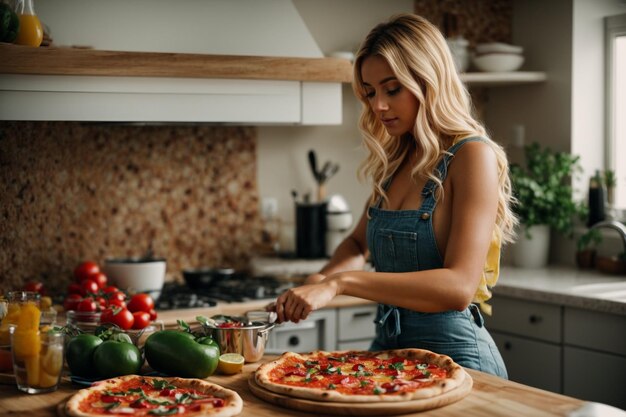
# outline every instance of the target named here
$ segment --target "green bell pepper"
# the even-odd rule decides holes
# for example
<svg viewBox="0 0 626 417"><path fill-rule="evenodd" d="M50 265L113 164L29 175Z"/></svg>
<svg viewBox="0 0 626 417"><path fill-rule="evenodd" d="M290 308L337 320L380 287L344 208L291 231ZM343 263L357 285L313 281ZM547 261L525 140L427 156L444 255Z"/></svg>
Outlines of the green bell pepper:
<svg viewBox="0 0 626 417"><path fill-rule="evenodd" d="M169 375L190 378L206 378L214 373L218 365L220 350L216 343L209 337L196 338L192 333L174 330L164 330L155 332L147 338L144 348L145 355L149 365L155 370Z"/></svg>

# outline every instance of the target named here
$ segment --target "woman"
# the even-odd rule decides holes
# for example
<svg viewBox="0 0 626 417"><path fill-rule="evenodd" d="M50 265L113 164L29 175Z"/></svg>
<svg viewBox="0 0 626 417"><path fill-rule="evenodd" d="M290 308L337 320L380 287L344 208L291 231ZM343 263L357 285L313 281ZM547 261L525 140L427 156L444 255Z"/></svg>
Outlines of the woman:
<svg viewBox="0 0 626 417"><path fill-rule="evenodd" d="M279 321L305 319L311 311L324 307L337 295L346 294L378 302L377 331L371 350L416 347L451 356L458 364L507 378L506 369L496 346L485 328L477 304L488 310L484 302L491 296L488 286L494 285L498 275L500 244L512 240L516 219L509 208L512 198L506 157L503 149L488 138L484 128L472 117L469 96L460 80L443 36L434 26L419 16L403 14L377 26L370 32L357 54L354 67L354 92L364 104L360 125L369 154L360 171L373 180L373 191L367 207L354 231L340 245L329 262L319 273L308 277L305 285L290 290L278 297L275 306ZM376 272L362 271L368 254Z"/></svg>

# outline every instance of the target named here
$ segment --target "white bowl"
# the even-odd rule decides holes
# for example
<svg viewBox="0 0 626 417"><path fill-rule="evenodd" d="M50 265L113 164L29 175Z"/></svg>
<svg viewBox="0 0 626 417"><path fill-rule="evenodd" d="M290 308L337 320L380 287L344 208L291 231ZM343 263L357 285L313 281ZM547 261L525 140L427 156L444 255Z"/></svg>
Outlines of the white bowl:
<svg viewBox="0 0 626 417"><path fill-rule="evenodd" d="M514 71L520 68L524 61L524 57L518 54L498 53L489 53L491 54L478 55L473 57L473 63L480 71L489 72L507 72Z"/></svg>
<svg viewBox="0 0 626 417"><path fill-rule="evenodd" d="M164 281L166 269L166 261L163 259L109 259L105 260L104 272L114 285L122 290L130 292L142 292L149 293L155 300L159 297Z"/></svg>
<svg viewBox="0 0 626 417"><path fill-rule="evenodd" d="M485 43L476 45L475 49L477 54L500 53L523 54L523 47L509 44L496 42L491 43Z"/></svg>

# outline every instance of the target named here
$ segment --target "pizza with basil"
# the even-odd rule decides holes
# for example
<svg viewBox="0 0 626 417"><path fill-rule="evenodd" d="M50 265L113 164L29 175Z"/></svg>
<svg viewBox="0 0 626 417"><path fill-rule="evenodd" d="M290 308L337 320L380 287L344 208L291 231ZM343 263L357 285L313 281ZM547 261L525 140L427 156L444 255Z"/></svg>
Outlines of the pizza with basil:
<svg viewBox="0 0 626 417"><path fill-rule="evenodd" d="M449 357L420 349L400 349L375 352L359 351L324 352L320 351L303 354L287 352L275 360L261 365L255 373L255 381L262 387L273 392L293 397L322 401L341 402L387 402L417 400L437 397L460 386L469 375Z"/></svg>
<svg viewBox="0 0 626 417"><path fill-rule="evenodd" d="M69 399L65 408L66 414L77 417L118 416L160 416L164 415L225 417L236 416L241 412L243 405L241 397L233 391L200 379L172 378L161 378L131 375L95 382L91 387L81 390Z"/></svg>

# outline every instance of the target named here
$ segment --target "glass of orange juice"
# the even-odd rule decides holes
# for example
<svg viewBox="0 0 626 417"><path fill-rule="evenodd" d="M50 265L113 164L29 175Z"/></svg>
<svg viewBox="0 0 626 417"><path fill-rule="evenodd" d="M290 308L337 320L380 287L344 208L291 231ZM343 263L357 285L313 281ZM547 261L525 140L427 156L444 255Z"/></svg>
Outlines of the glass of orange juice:
<svg viewBox="0 0 626 417"><path fill-rule="evenodd" d="M20 24L18 35L14 42L17 44L38 47L40 46L43 39L43 29L41 23L34 10L34 0L17 0L16 11L19 18Z"/></svg>

